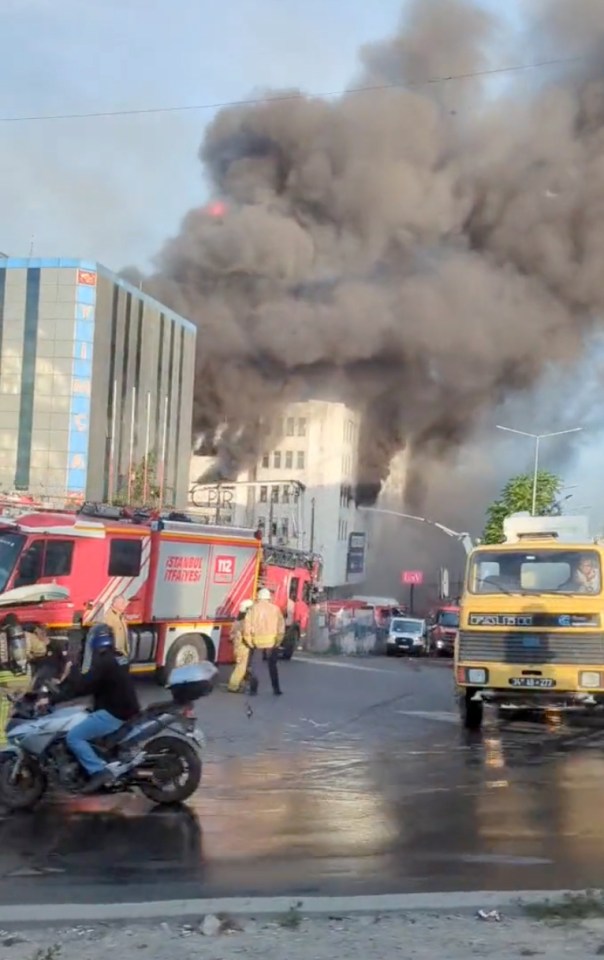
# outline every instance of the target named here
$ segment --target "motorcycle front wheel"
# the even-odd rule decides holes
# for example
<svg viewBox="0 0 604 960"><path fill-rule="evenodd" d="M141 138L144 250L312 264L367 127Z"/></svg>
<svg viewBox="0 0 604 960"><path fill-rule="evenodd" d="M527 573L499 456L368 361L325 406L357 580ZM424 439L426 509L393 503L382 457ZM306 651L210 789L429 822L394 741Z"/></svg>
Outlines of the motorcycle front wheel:
<svg viewBox="0 0 604 960"><path fill-rule="evenodd" d="M0 803L12 810L25 810L34 807L44 794L47 784L46 778L39 766L34 760L26 757L20 761L16 755L11 755L7 757L0 757Z"/></svg>
<svg viewBox="0 0 604 960"><path fill-rule="evenodd" d="M174 804L183 802L193 794L199 785L202 773L202 762L198 753L189 743L180 738L166 736L156 738L148 742L145 747L146 758L143 769L152 771L152 779L139 781L139 786L144 795L155 804Z"/></svg>

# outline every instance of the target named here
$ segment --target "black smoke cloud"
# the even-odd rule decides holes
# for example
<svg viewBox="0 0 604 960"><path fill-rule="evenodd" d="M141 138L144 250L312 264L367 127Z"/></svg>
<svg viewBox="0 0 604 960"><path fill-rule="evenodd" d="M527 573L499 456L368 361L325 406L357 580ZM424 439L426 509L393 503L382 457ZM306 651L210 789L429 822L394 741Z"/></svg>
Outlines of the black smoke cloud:
<svg viewBox="0 0 604 960"><path fill-rule="evenodd" d="M336 397L358 405L364 414L359 490L365 503L374 500L394 452L407 446L412 450L407 503L420 506L426 466L457 452L488 413L512 395L532 390L551 367L575 362L603 304L604 200L604 8L600 0L553 0L535 5L534 44L522 57L579 57L578 62L537 71L517 89L494 99L477 74L492 67L501 27L492 17L462 0L415 0L395 37L362 50L355 85L374 88L329 100L280 93L280 99L221 110L207 129L199 154L216 195L225 201L225 214L212 217L206 209L192 210L158 256L156 272L144 286L200 326L195 402L195 436L217 437L227 470L259 450L260 426L282 402L312 395ZM440 83L426 80L455 75L467 77Z"/></svg>

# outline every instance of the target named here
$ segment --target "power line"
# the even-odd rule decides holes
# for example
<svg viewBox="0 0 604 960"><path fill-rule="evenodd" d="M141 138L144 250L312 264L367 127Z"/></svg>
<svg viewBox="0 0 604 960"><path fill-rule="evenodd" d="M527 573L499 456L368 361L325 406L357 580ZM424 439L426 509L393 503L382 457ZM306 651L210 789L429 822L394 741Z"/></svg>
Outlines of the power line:
<svg viewBox="0 0 604 960"><path fill-rule="evenodd" d="M297 101L309 98L319 98L326 99L395 89L418 88L461 80L490 77L576 63L582 61L584 57L574 57L550 59L517 65L511 65L471 72L431 77L421 81L398 84L379 84L313 94L296 93L271 96L266 96L237 100L218 101L199 104L141 108L46 115L27 115L0 117L0 123L18 123L105 118L112 117L169 114L222 109L232 107L244 107L279 102Z"/></svg>

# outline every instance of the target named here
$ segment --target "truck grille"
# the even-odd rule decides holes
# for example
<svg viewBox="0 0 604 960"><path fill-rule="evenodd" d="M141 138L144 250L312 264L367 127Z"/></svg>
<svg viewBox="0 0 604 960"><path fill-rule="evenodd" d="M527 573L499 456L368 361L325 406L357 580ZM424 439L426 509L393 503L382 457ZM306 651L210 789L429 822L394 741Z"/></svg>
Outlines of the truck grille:
<svg viewBox="0 0 604 960"><path fill-rule="evenodd" d="M604 665L604 634L598 633L579 635L559 632L532 634L513 633L501 634L496 633L460 632L459 643L459 658L461 662L478 662L482 663L497 662L519 664L575 664Z"/></svg>

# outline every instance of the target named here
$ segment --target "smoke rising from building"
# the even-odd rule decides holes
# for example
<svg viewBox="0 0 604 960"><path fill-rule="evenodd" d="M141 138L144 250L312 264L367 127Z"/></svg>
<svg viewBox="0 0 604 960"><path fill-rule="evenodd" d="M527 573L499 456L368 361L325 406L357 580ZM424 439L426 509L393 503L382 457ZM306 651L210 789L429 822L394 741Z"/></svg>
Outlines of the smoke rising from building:
<svg viewBox="0 0 604 960"><path fill-rule="evenodd" d="M223 109L207 129L199 154L220 202L211 209L192 209L156 259L157 270L144 287L199 324L195 429L208 438L226 421L220 440L227 468L259 449L258 423L284 401L323 393L359 404L364 411L360 493L365 503L374 500L394 452L409 444L413 452L407 495L411 505L421 502L424 467L464 445L484 416L509 396L535 387L552 364L570 364L580 357L585 336L602 312L604 233L604 9L600 0L552 0L534 5L534 45L521 59L578 57L578 61L532 72L517 89L494 98L485 78L467 76L502 65L493 58L501 24L464 0L415 0L395 37L362 49L355 85L374 88L335 99L282 99ZM427 84L428 79L456 75L468 78Z"/></svg>

